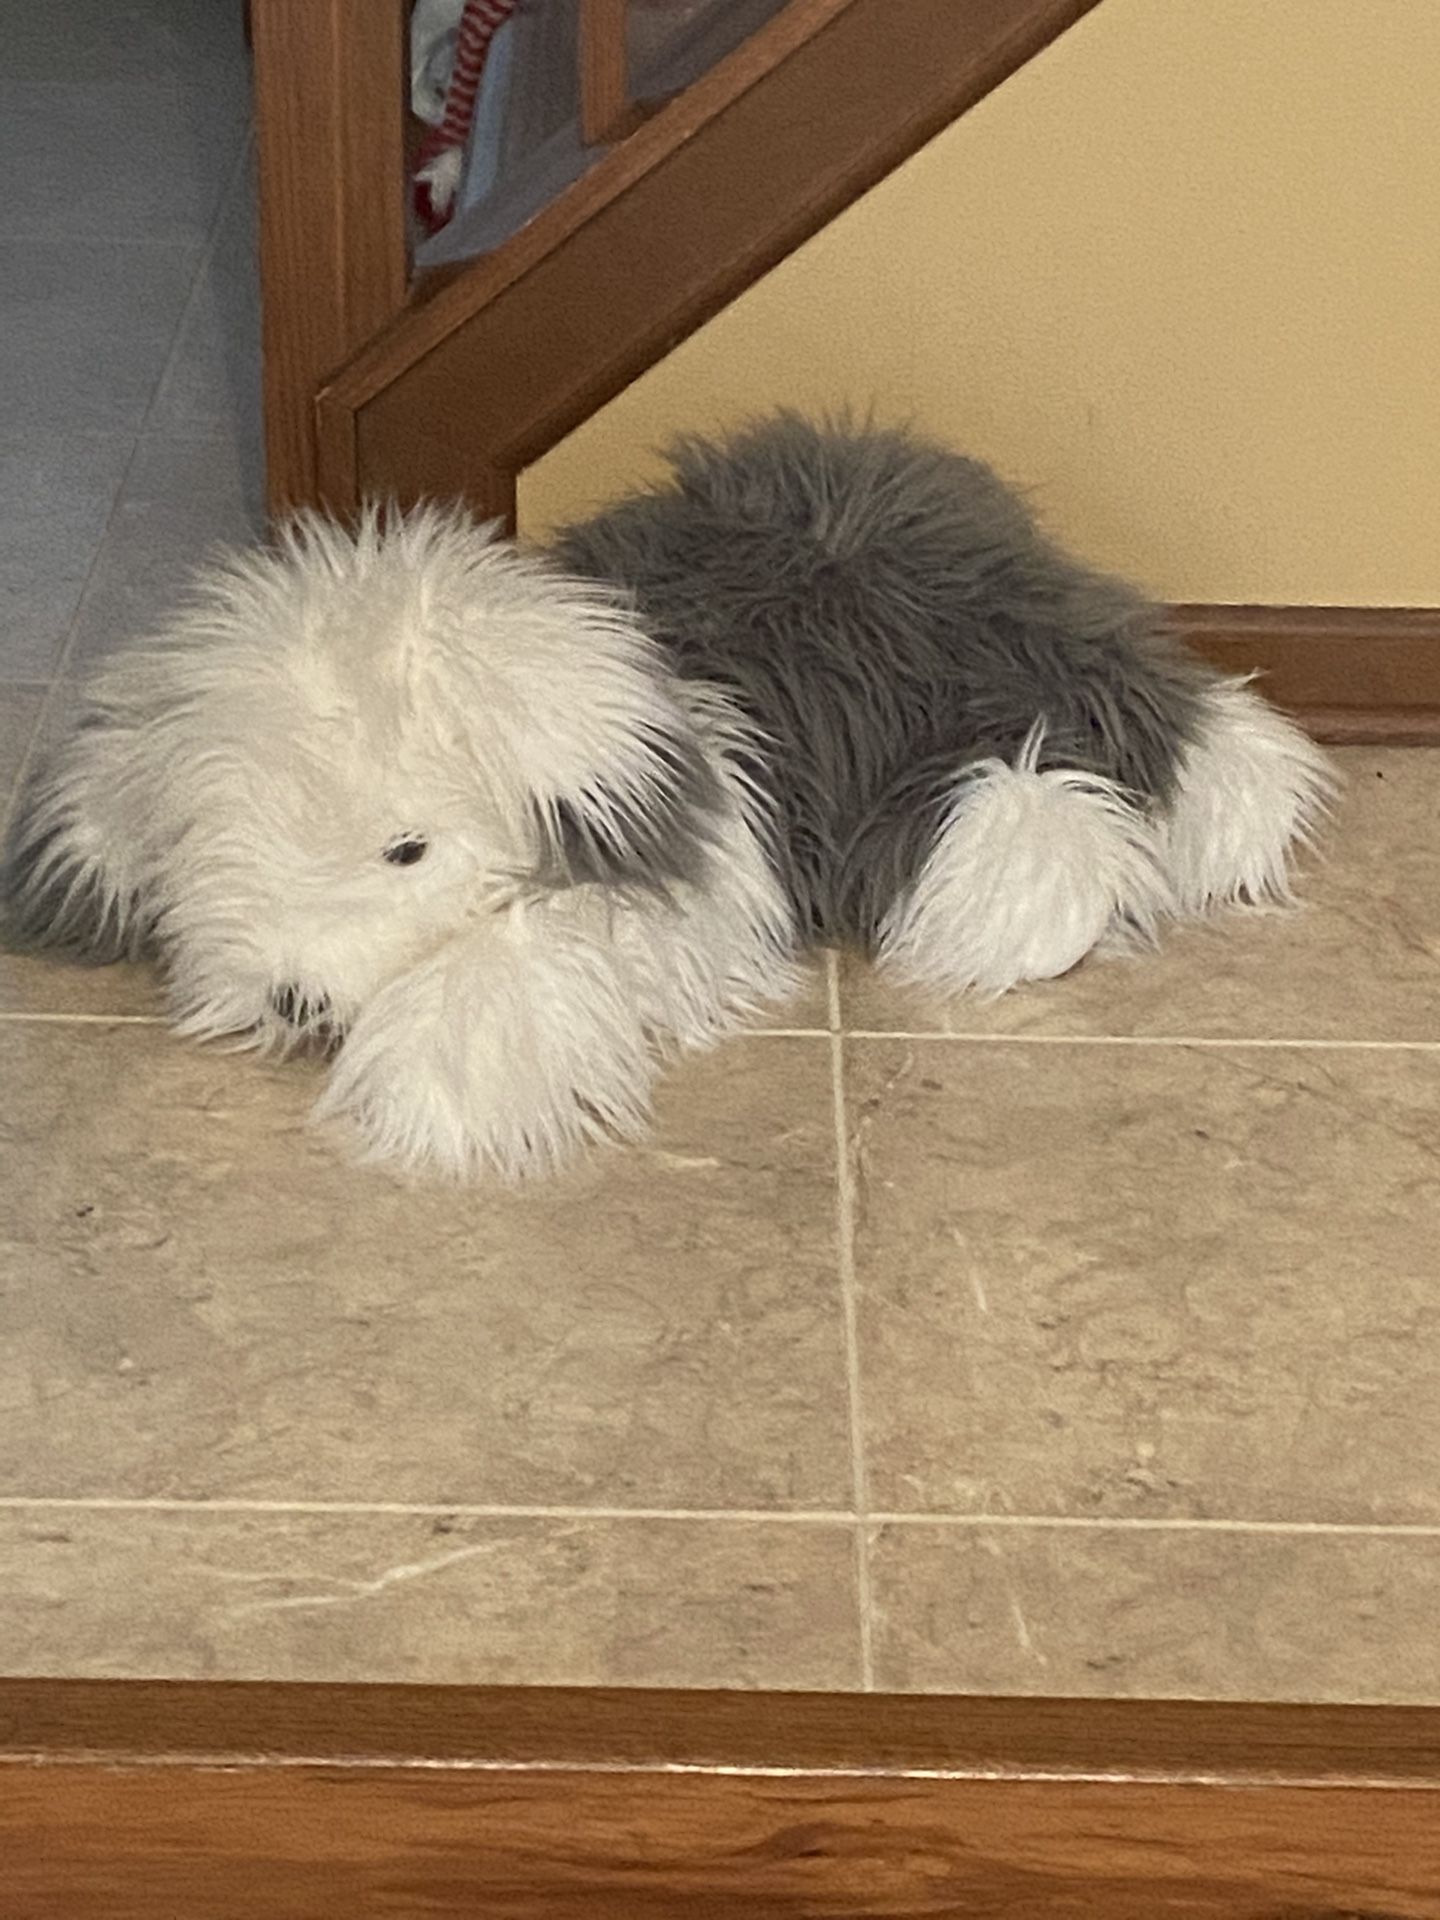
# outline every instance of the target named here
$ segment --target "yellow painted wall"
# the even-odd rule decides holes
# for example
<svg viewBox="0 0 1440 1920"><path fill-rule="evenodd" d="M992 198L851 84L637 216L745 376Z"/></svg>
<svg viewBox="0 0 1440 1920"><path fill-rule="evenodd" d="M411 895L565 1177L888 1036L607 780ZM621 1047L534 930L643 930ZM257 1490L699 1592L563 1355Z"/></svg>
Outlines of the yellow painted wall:
<svg viewBox="0 0 1440 1920"><path fill-rule="evenodd" d="M521 526L536 535L656 470L652 448L678 428L717 427L781 401L817 408L847 400L915 421L1023 483L1050 526L1083 554L1177 600L1440 604L1440 0L1102 0L1100 8L521 477Z"/></svg>

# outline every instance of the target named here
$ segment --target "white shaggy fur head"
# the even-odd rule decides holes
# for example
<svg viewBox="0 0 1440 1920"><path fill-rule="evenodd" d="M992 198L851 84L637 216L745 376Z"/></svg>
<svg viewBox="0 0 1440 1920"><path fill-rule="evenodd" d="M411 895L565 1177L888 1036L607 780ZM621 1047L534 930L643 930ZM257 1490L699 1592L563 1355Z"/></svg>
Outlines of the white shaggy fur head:
<svg viewBox="0 0 1440 1920"><path fill-rule="evenodd" d="M586 812L591 829L623 855L626 831L670 779L671 739L683 725L653 666L648 643L613 596L564 580L456 514L428 508L383 530L373 510L353 537L318 520L300 520L273 549L212 570L190 607L160 637L107 661L88 690L88 711L60 757L32 819L49 831L48 852L33 865L32 886L96 879L115 922L145 920L165 955L174 1011L188 1031L272 1040L290 1027L274 1010L284 995L345 1028L376 991L477 912L515 896L556 853L556 824Z"/></svg>
<svg viewBox="0 0 1440 1920"><path fill-rule="evenodd" d="M584 895L683 891L690 865L724 855L727 802L725 769L658 668L652 646L619 597L562 576L456 512L430 508L385 522L372 510L353 535L317 520L301 520L270 550L222 563L203 577L189 607L155 639L115 655L92 676L78 723L30 790L11 844L11 917L41 943L72 945L102 958L152 945L161 957L176 1023L186 1032L281 1047L308 1031L330 1040L350 1033L381 1000L403 1051L404 980L498 911L576 881ZM442 1156L459 1167L496 1154L468 1143L465 1111L418 1123L393 1110L374 1114L368 1131L404 1158L432 1158L436 1131L463 1142ZM436 1045L434 1074L446 1076L445 1045ZM753 887L757 860L739 855ZM576 1103L607 1104L577 1087Z"/></svg>

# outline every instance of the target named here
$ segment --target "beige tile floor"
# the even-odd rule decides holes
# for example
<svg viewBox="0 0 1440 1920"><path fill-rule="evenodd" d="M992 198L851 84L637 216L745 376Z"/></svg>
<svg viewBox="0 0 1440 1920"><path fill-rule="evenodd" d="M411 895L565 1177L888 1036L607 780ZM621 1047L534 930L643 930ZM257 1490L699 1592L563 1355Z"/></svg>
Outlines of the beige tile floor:
<svg viewBox="0 0 1440 1920"><path fill-rule="evenodd" d="M666 1086L654 1140L523 1195L432 1190L354 1169L305 1121L313 1068L266 1068L170 1039L144 973L0 961L0 1660L10 1673L210 1675L1440 1700L1440 754L1350 750L1345 808L1303 911L1180 932L1155 957L1100 965L993 1006L900 1001L859 969L834 965L786 1023L681 1068ZM38 717L38 692L5 704L0 774L8 786Z"/></svg>

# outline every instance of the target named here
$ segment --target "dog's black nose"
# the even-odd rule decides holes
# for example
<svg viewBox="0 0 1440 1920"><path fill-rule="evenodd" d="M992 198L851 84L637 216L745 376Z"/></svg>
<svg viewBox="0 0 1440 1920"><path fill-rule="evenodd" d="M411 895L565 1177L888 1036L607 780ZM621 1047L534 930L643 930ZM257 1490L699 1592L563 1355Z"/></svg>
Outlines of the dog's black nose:
<svg viewBox="0 0 1440 1920"><path fill-rule="evenodd" d="M291 984L275 989L271 996L271 1005L277 1016L288 1024L297 1027L323 1023L328 1013L328 1003L321 997L307 997Z"/></svg>

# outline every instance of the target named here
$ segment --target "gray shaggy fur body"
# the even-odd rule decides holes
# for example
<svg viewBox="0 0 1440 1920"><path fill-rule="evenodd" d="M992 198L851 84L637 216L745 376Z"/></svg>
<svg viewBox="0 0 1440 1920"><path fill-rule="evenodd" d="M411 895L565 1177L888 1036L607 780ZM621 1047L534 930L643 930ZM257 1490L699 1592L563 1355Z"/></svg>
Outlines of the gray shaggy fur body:
<svg viewBox="0 0 1440 1920"><path fill-rule="evenodd" d="M775 858L805 935L872 948L888 909L920 873L964 769L996 755L1012 763L1038 720L1045 728L1039 767L1068 766L1106 776L1152 807L1169 802L1212 675L1166 637L1159 611L1125 586L1077 565L1043 536L1019 499L983 465L900 432L825 426L785 413L720 445L690 438L675 448L671 484L633 497L560 535L555 555L567 571L628 588L678 676L725 687L769 742L750 768L775 808Z"/></svg>

